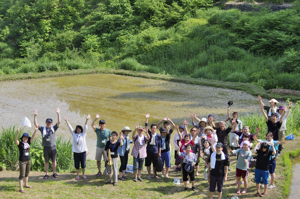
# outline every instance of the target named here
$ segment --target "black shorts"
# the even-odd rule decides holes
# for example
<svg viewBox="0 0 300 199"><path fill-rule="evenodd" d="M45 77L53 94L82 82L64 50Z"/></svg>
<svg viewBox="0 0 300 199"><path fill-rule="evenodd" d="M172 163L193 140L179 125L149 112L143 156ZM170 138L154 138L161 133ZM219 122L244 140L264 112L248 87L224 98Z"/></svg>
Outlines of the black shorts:
<svg viewBox="0 0 300 199"><path fill-rule="evenodd" d="M45 147L45 145L43 150L44 156L44 158L46 163L49 163L50 157L52 162L53 162L57 161L56 160L57 153L56 146L50 147Z"/></svg>
<svg viewBox="0 0 300 199"><path fill-rule="evenodd" d="M190 176L190 181L194 181L195 180L194 171L194 170L190 173L186 172L185 167L186 163L183 163L182 168L183 177L183 181L188 181L188 176Z"/></svg>
<svg viewBox="0 0 300 199"><path fill-rule="evenodd" d="M175 160L175 164L176 166L180 165L181 160L178 154L177 155L177 151L175 151L175 155L174 156Z"/></svg>
<svg viewBox="0 0 300 199"><path fill-rule="evenodd" d="M222 191L224 176L219 177L211 176L210 174L210 186L209 190L210 192L214 192L216 187L217 184L217 190L218 192L222 192Z"/></svg>
<svg viewBox="0 0 300 199"><path fill-rule="evenodd" d="M157 163L158 155L158 153L154 153L150 152L147 151L147 156L145 160L145 165L146 167L151 166L151 163L153 163L153 167L156 167Z"/></svg>
<svg viewBox="0 0 300 199"><path fill-rule="evenodd" d="M74 151L74 156L75 168L78 169L80 168L80 164L82 169L84 169L86 166L86 152L80 153L75 153Z"/></svg>

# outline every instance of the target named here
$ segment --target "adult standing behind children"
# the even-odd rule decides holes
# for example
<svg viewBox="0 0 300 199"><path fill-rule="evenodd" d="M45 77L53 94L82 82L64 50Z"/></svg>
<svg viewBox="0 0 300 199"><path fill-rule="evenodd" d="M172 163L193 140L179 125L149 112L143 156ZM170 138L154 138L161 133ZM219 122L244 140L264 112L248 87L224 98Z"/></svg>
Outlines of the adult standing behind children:
<svg viewBox="0 0 300 199"><path fill-rule="evenodd" d="M46 172L46 175L42 178L47 179L49 178L48 172L49 168L49 163L50 157L52 162L53 177L57 178L58 176L56 172L56 165L57 167L56 160L57 153L56 146L56 141L55 136L57 129L58 129L61 122L60 113L60 109L56 107L56 112L58 117L58 121L53 127L52 125L53 121L51 118L47 118L46 121L46 125L45 127L41 126L38 126L37 120L38 110L34 110L34 125L37 126L42 135L42 142L44 157L45 162L44 164Z"/></svg>
<svg viewBox="0 0 300 199"><path fill-rule="evenodd" d="M209 177L210 179L209 198L212 199L212 197L216 187L217 186L218 195L218 199L222 198L222 193L223 183L227 181L227 177L228 171L229 162L227 157L222 150L223 150L223 144L219 142L218 142L216 146L216 151L212 153L209 159L209 165L208 163L210 173Z"/></svg>
<svg viewBox="0 0 300 199"><path fill-rule="evenodd" d="M106 160L104 154L104 149L105 151L106 143L109 141L107 140L111 140L111 132L110 130L106 128L106 124L105 120L101 119L99 122L99 127L101 128L96 128L95 123L100 117L100 114L98 113L97 112L96 116L91 125L97 136L97 141L96 154L95 158L97 161L98 172L96 175L96 176L100 176L102 175L101 170L101 161L103 156L105 162Z"/></svg>
<svg viewBox="0 0 300 199"><path fill-rule="evenodd" d="M225 128L226 125L224 121L219 122L219 128L215 128L216 130L216 134L218 138L218 142L221 142L223 145L223 150L226 155L228 159L228 161L230 161L229 157L230 153L229 155L228 138L228 134L231 132L232 126L236 124L236 122L237 121L233 120L230 126L226 129Z"/></svg>
<svg viewBox="0 0 300 199"><path fill-rule="evenodd" d="M155 167L156 167L157 163L158 157L161 157L161 144L162 140L160 135L156 133L157 127L157 125L156 124L152 124L151 127L151 131L149 130L148 123L148 119L150 116L150 114L146 114L145 124L145 128L148 132L150 136L150 138L147 145L147 155L145 163L146 168L147 166L148 175L148 179L151 179L151 162L153 165L153 177L157 179L159 178L157 175Z"/></svg>
<svg viewBox="0 0 300 199"><path fill-rule="evenodd" d="M275 140L279 140L279 131L281 127L282 122L285 114L286 113L285 110L283 112L279 121L277 121L278 117L278 113L275 113L277 112L271 114L271 119L269 119L263 108L264 108L264 104L261 102L261 110L265 118L266 124L267 122L268 132L266 133L271 132L272 132L274 137L272 138ZM261 101L261 97L259 95L258 98Z"/></svg>

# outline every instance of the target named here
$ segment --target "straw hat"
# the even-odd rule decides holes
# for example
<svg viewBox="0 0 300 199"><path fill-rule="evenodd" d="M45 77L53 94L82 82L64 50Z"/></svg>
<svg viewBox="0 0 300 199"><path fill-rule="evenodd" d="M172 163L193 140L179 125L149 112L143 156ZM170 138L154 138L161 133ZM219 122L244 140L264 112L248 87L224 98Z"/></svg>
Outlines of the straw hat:
<svg viewBox="0 0 300 199"><path fill-rule="evenodd" d="M210 126L208 126L204 128L204 132L206 132L206 130L211 129L209 130L214 131L214 129Z"/></svg>
<svg viewBox="0 0 300 199"><path fill-rule="evenodd" d="M273 102L274 103L280 103L275 99L274 98L270 100L269 103Z"/></svg>
<svg viewBox="0 0 300 199"><path fill-rule="evenodd" d="M125 126L122 131L122 132L127 131L131 132L132 130L127 126Z"/></svg>

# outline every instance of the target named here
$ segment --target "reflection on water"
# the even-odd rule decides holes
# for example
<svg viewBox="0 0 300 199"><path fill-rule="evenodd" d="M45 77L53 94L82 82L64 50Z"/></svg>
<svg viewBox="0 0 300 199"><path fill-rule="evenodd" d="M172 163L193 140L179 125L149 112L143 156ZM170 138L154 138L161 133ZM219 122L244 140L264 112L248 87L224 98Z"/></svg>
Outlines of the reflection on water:
<svg viewBox="0 0 300 199"><path fill-rule="evenodd" d="M289 198L291 199L295 199L300 197L300 172L299 174L300 168L300 158L297 158L293 160L294 165L293 168L293 174L292 181L291 185Z"/></svg>
<svg viewBox="0 0 300 199"><path fill-rule="evenodd" d="M217 120L226 119L227 102L231 100L235 101L231 111L237 111L242 115L251 112L259 113L259 108L257 98L239 91L176 83L158 80L140 78L107 74L97 74L95 75L67 76L63 77L42 79L1 82L0 87L1 94L0 105L1 116L0 117L1 125L5 127L15 124L20 124L25 115L33 122L33 111L36 107L39 111L38 122L42 126L47 117L51 117L56 121L55 107L60 107L62 116L68 116L70 122L73 126L84 123L84 115L90 113L93 120L96 113L99 112L102 118L106 120L108 129L120 131L126 125L133 128L136 122L144 125L144 117L145 113L151 113L150 123L159 121L164 117L170 117L176 123L180 123L184 119L189 119L190 112L195 112L198 117L205 117L212 112L215 115ZM89 151L88 158L93 158L95 153L96 137L90 127L87 139ZM63 122L57 133L70 138L67 127Z"/></svg>

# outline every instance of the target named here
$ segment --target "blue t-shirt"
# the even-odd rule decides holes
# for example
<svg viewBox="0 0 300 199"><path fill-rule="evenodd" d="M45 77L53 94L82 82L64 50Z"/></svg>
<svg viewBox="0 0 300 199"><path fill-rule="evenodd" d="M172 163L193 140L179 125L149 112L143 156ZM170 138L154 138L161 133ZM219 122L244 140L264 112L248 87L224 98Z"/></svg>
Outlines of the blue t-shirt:
<svg viewBox="0 0 300 199"><path fill-rule="evenodd" d="M148 131L148 132L150 136L150 138L147 145L147 153L158 153L159 148L161 148L161 144L162 140L160 135L156 133L155 140L155 145L152 145L151 142L153 136L151 132L152 131Z"/></svg>

